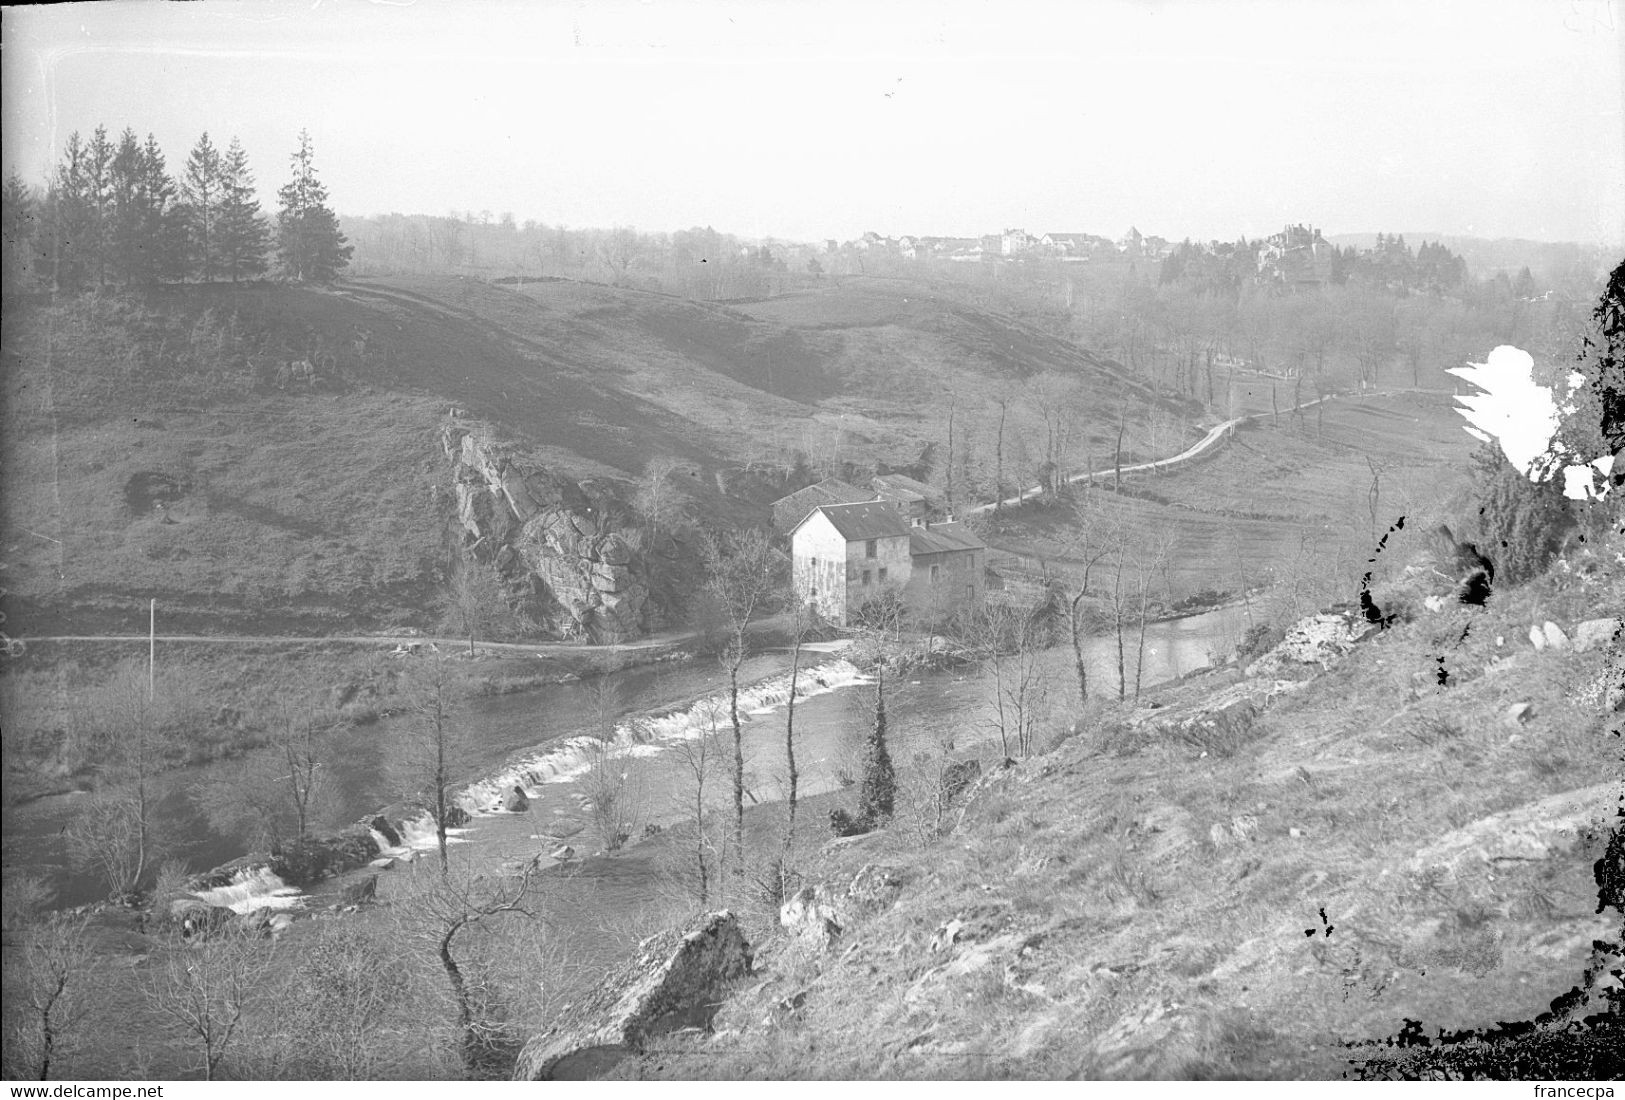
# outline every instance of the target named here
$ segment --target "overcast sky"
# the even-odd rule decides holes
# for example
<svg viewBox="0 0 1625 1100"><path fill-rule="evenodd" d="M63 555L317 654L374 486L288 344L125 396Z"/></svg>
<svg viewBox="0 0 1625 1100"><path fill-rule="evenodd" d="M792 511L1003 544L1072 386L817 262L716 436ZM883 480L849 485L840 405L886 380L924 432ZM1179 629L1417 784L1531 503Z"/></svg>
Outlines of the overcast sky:
<svg viewBox="0 0 1625 1100"><path fill-rule="evenodd" d="M1259 235L1302 220L1336 233L1392 230L1625 244L1625 9L1600 0L1090 2L599 0L551 3L469 0L213 0L184 4L132 1L4 9L4 167L41 183L70 131L155 132L176 173L199 133L243 139L270 209L301 127L311 130L319 170L340 213L487 211L573 227L627 225L657 231L705 225L742 235L814 240L876 232L970 235L1007 227L1120 235L1130 226L1173 239Z"/></svg>

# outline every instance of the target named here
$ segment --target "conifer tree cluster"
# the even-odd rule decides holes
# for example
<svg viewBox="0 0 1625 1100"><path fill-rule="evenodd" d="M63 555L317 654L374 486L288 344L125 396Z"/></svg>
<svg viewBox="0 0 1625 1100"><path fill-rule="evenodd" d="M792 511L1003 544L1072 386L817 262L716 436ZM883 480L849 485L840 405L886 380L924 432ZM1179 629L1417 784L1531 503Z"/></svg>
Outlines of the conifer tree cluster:
<svg viewBox="0 0 1625 1100"><path fill-rule="evenodd" d="M69 138L42 194L13 172L4 182L0 223L4 239L4 289L9 293L44 286L63 293L149 286L169 282L255 279L269 272L273 229L262 212L246 151L235 136L222 151L205 132L193 146L178 177L170 176L162 150L151 133L143 141L129 128L115 141L99 126L86 141L76 131ZM301 132L292 181L281 190L275 241L283 275L296 280L330 282L347 264L351 253L315 172L310 136Z"/></svg>

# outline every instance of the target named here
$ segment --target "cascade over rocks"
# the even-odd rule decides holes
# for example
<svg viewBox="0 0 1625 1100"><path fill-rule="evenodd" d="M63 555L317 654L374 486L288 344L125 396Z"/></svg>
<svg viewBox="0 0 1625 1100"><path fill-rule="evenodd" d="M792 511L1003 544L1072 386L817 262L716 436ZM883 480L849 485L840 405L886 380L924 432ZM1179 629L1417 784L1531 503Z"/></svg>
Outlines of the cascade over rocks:
<svg viewBox="0 0 1625 1100"><path fill-rule="evenodd" d="M464 531L464 546L496 571L510 601L547 633L558 638L584 638L599 644L614 644L642 636L652 627L648 572L643 556L610 521L622 507L609 489L591 482L578 483L516 457L505 447L492 441L481 425L459 418L456 411L441 432L442 446L453 467L458 520Z"/></svg>
<svg viewBox="0 0 1625 1100"><path fill-rule="evenodd" d="M515 1071L517 1080L579 1080L602 1076L623 1058L641 1051L646 1040L683 1027L705 1026L723 1001L730 983L751 973L752 955L734 914L723 909L703 916L690 930L663 933L642 942L635 956L613 973L582 1003L566 1007L547 1031L531 1039L520 1054Z"/></svg>

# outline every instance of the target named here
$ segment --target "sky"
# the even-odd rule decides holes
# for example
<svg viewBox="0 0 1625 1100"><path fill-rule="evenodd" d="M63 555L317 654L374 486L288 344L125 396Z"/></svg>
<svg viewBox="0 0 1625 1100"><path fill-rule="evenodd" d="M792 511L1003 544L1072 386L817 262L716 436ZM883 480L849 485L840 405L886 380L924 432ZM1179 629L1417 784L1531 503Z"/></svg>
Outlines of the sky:
<svg viewBox="0 0 1625 1100"><path fill-rule="evenodd" d="M199 133L243 140L269 211L302 128L311 131L318 170L340 214L482 212L573 227L625 225L663 232L702 224L743 236L812 241L878 233L972 235L1008 228L1121 236L1130 227L1178 241L1260 236L1301 221L1334 233L1396 231L1625 245L1625 0L1054 0L868 0L201 0L192 4L116 0L3 9L3 167L42 185L71 131L154 132L176 174Z"/></svg>

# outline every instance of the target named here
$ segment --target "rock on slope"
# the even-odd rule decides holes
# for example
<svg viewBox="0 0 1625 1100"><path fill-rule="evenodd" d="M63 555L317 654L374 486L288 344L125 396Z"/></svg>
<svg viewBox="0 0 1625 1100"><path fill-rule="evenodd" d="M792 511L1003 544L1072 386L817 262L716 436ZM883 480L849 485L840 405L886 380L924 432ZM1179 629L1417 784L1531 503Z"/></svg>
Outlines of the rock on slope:
<svg viewBox="0 0 1625 1100"><path fill-rule="evenodd" d="M752 955L734 914L724 910L705 915L690 930L665 933L643 941L634 957L608 977L593 995L579 1005L567 1007L548 1031L530 1041L521 1053L514 1076L520 1080L582 1079L601 1076L625 1056L641 1051L649 1038L681 1028L706 1025L732 982L751 973Z"/></svg>
<svg viewBox="0 0 1625 1100"><path fill-rule="evenodd" d="M442 447L453 466L458 519L465 532L465 544L477 560L494 569L524 612L554 637L585 637L598 644L617 644L640 636L649 630L649 584L645 561L612 522L621 505L607 492L592 493L581 484L520 460L506 448L491 441L481 426L454 416L442 430Z"/></svg>

